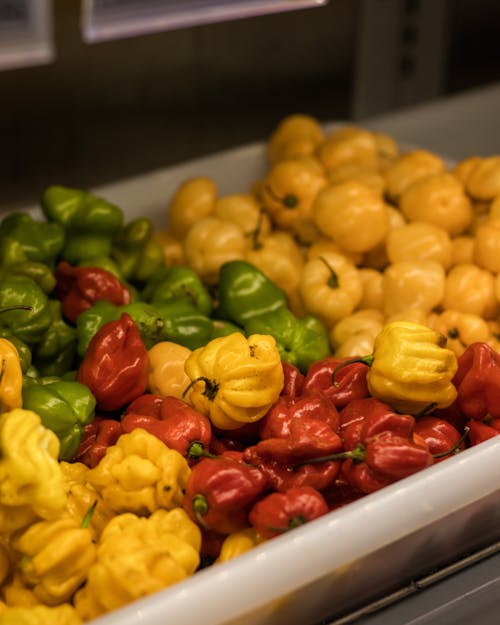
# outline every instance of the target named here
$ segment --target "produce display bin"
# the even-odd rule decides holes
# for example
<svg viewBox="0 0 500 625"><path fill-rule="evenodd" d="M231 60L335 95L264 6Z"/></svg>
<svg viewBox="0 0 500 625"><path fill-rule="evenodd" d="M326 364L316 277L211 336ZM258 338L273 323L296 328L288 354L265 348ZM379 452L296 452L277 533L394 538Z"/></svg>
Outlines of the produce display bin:
<svg viewBox="0 0 500 625"><path fill-rule="evenodd" d="M410 583L414 580L500 540L500 437L496 437L455 456L330 513L289 533L266 542L233 560L201 570L189 579L93 621L93 625L163 625L167 623L194 625L202 622L207 625L318 625L338 619ZM210 176L217 183L219 195L246 191L266 170L265 146L259 143L246 146L101 187L93 191L122 207L128 218L149 215L157 227L165 227L168 200L178 184L190 176Z"/></svg>

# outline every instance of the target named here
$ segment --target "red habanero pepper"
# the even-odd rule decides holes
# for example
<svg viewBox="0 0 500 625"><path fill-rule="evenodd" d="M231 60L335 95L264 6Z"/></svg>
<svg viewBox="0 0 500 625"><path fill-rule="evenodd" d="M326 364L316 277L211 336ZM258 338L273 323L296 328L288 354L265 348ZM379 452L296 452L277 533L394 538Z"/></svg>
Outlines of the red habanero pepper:
<svg viewBox="0 0 500 625"><path fill-rule="evenodd" d="M468 420L468 436L471 447L483 442L500 434L500 419L485 420L473 419Z"/></svg>
<svg viewBox="0 0 500 625"><path fill-rule="evenodd" d="M86 267L72 266L66 261L60 261L55 269L56 289L56 295L61 301L61 310L66 319L74 323L81 312L89 308L97 301L104 300L118 306L130 303L131 299L130 291L110 272L104 269L96 267Z"/></svg>
<svg viewBox="0 0 500 625"><path fill-rule="evenodd" d="M162 400L159 419L154 416L127 411L122 417L122 429L127 433L138 427L143 428L158 438L170 448L174 449L183 455L191 464L202 456L211 455L208 450L211 442L211 422L207 417L178 398L171 396L164 396Z"/></svg>
<svg viewBox="0 0 500 625"><path fill-rule="evenodd" d="M285 437L289 434L291 422L295 419L316 418L324 421L329 425L332 430L337 431L339 426L339 413L333 402L320 391L314 391L307 395L296 398L285 396L279 398L264 417L259 422L259 433L261 439L277 437Z"/></svg>
<svg viewBox="0 0 500 625"><path fill-rule="evenodd" d="M435 462L439 462L457 453L465 448L465 442L461 434L450 422L431 415L417 419L413 432L423 438L433 456L435 456Z"/></svg>
<svg viewBox="0 0 500 625"><path fill-rule="evenodd" d="M282 364L284 376L284 385L280 394L289 397L296 397L301 394L303 386L306 377L301 373L299 369L290 363L282 360Z"/></svg>
<svg viewBox="0 0 500 625"><path fill-rule="evenodd" d="M190 475L186 484L186 490L183 502L183 507L191 518L203 528L221 534L229 534L248 527L248 512L257 499L263 494L268 487L268 482L263 472L258 468L241 462L230 456L221 456L214 458L203 458L192 467Z"/></svg>
<svg viewBox="0 0 500 625"><path fill-rule="evenodd" d="M470 344L458 359L458 368L452 381L457 389L457 403L461 411L470 419L483 419L488 416L494 418L500 418L500 354L493 349L488 344L481 342Z"/></svg>
<svg viewBox="0 0 500 625"><path fill-rule="evenodd" d="M354 399L371 396L368 390L366 378L369 367L363 363L359 362L350 363L339 369L335 377L335 385L332 381L333 373L340 364L348 360L330 356L312 364L309 368L306 374L303 386L302 393L304 395L313 390L321 390L332 400L336 407L340 409Z"/></svg>
<svg viewBox="0 0 500 625"><path fill-rule="evenodd" d="M260 535L266 539L272 538L320 517L329 512L328 505L320 492L308 486L291 488L282 493L271 493L256 502L250 511L249 516L250 523Z"/></svg>
<svg viewBox="0 0 500 625"><path fill-rule="evenodd" d="M78 369L76 379L88 387L96 399L96 404L99 409L105 411L118 410L146 392L148 381L148 353L136 324L128 313L122 313L119 320L109 322L103 325L92 338L85 355Z"/></svg>
<svg viewBox="0 0 500 625"><path fill-rule="evenodd" d="M322 492L330 510L335 510L364 496L365 494L346 480L346 478L340 472L336 479L325 489Z"/></svg>
<svg viewBox="0 0 500 625"><path fill-rule="evenodd" d="M99 462L105 454L108 448L116 443L118 439L123 432L122 427L120 422L115 420L96 416L90 424L84 426L83 436L75 456L75 461L81 462L90 468L94 468Z"/></svg>
<svg viewBox="0 0 500 625"><path fill-rule="evenodd" d="M413 416L396 413L389 405L375 398L370 397L357 399L352 401L340 411L340 422L339 433L343 440L346 450L352 450L362 441L384 431L389 431L404 437L410 437L415 425L415 420Z"/></svg>
<svg viewBox="0 0 500 625"><path fill-rule="evenodd" d="M161 411L163 402L165 398L164 396L150 393L144 393L132 401L125 409L123 414L125 415L131 413L150 416L159 419L161 418Z"/></svg>

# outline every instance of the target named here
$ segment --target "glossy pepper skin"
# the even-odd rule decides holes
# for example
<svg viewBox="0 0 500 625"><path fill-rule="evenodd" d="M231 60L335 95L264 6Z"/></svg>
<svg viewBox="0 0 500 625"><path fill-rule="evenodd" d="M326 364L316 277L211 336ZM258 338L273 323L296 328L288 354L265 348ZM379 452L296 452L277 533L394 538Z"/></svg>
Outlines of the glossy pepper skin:
<svg viewBox="0 0 500 625"><path fill-rule="evenodd" d="M458 366L454 352L446 347L446 337L424 325L405 321L394 321L387 324L375 339L373 353L363 361L370 366L367 376L368 389L372 395L384 401L400 412L420 413L431 405L436 408L443 408L452 404L456 397L457 391L452 381Z"/></svg>
<svg viewBox="0 0 500 625"><path fill-rule="evenodd" d="M25 374L30 367L32 362L32 355L31 350L28 345L13 335L11 331L7 328L0 327L0 336L1 338L9 341L16 348L18 355L23 375Z"/></svg>
<svg viewBox="0 0 500 625"><path fill-rule="evenodd" d="M250 508L267 487L267 480L262 472L257 468L246 464L230 456L223 455L216 458L204 458L192 467L191 475L187 482L185 495L183 501L183 507L192 519L205 529L210 530L223 534L230 534L249 526L247 517Z"/></svg>
<svg viewBox="0 0 500 625"><path fill-rule="evenodd" d="M64 228L64 246L60 257L73 265L82 261L97 257L109 257L111 253L113 238L123 226L124 216L120 208L89 192L57 185L53 185L46 188L42 193L41 202L42 211L49 222L58 224Z"/></svg>
<svg viewBox="0 0 500 625"><path fill-rule="evenodd" d="M273 538L322 516L330 511L325 499L319 491L307 486L293 487L282 493L270 493L258 501L252 508L249 514L249 520L251 524L260 535L266 539Z"/></svg>
<svg viewBox="0 0 500 625"><path fill-rule="evenodd" d="M196 272L187 266L173 266L163 267L154 273L148 280L141 293L142 299L154 305L165 302L181 299L187 299L203 316L210 316L212 311L212 299L209 292Z"/></svg>
<svg viewBox="0 0 500 625"><path fill-rule="evenodd" d="M50 298L48 303L51 317L51 323L41 340L33 346L31 362L37 369L41 376L54 376L61 377L74 368L75 362L77 343L77 334L75 328L63 319L61 308L61 303L59 300Z"/></svg>
<svg viewBox="0 0 500 625"><path fill-rule="evenodd" d="M0 280L0 309L5 308L25 307L27 309L0 311L0 325L4 328L8 328L13 335L30 346L41 340L52 321L48 297L33 279L25 276L14 275Z"/></svg>
<svg viewBox="0 0 500 625"><path fill-rule="evenodd" d="M23 407L34 412L40 416L43 425L54 432L60 441L59 459L68 461L73 459L79 447L85 427L94 419L96 400L89 388L79 382L60 380L60 381L44 384L31 383L23 385L22 398Z"/></svg>
<svg viewBox="0 0 500 625"><path fill-rule="evenodd" d="M284 291L266 277L264 273L256 267L243 260L234 260L226 262L222 265L219 272L217 288L218 305L214 313L215 317L230 321L241 327L245 326L252 318L262 314L275 312L282 308L287 308L287 300Z"/></svg>
<svg viewBox="0 0 500 625"><path fill-rule="evenodd" d="M471 344L458 359L458 368L452 382L457 386L457 405L461 412L471 419L500 418L500 354L485 343L478 342Z"/></svg>
<svg viewBox="0 0 500 625"><path fill-rule="evenodd" d="M171 449L175 449L185 457L191 465L201 457L208 454L212 435L212 429L210 419L180 399L170 396L161 398L161 405L159 415L144 414L135 401L127 409L121 420L121 425L124 432L130 432L139 426L157 437Z"/></svg>
<svg viewBox="0 0 500 625"><path fill-rule="evenodd" d="M181 508L170 510L158 510L146 518L130 513L121 514L112 519L105 528L97 545L97 558L90 568L86 585L75 594L74 604L79 615L86 621L92 619L119 608L133 601L151 594L189 577L197 570L200 560L201 535L199 529Z"/></svg>
<svg viewBox="0 0 500 625"><path fill-rule="evenodd" d="M146 392L148 381L148 354L137 325L129 314L123 313L117 321L111 321L105 324L95 335L90 342L88 349L77 371L77 381L87 386L96 399L96 405L100 410L111 411L119 409Z"/></svg>
<svg viewBox="0 0 500 625"><path fill-rule="evenodd" d="M123 432L123 429L120 422L114 419L105 418L96 416L91 422L84 426L81 441L74 457L74 461L83 463L90 468L94 468L104 456L108 447L114 445Z"/></svg>
<svg viewBox="0 0 500 625"><path fill-rule="evenodd" d="M244 326L246 334L271 334L275 339L282 359L297 367L302 373L306 373L309 367L316 361L327 357L331 352L327 329L319 319L311 315L306 315L302 317L296 317L288 308L281 308L273 312L263 313L251 318Z"/></svg>
<svg viewBox="0 0 500 625"><path fill-rule="evenodd" d="M104 300L118 306L127 304L131 302L131 296L129 290L112 274L106 270L96 267L84 267L71 265L66 261L60 261L55 269L56 289L56 295L61 302L62 312L65 318L74 324L80 314L98 300Z"/></svg>
<svg viewBox="0 0 500 625"><path fill-rule="evenodd" d="M192 352L185 363L185 370L191 381L189 399L194 408L207 415L215 426L221 429L235 429L245 424L257 421L263 417L279 396L283 387L284 377L280 355L273 337L266 335L253 335L247 338L241 333L235 333L224 337L214 339L205 346Z"/></svg>
<svg viewBox="0 0 500 625"><path fill-rule="evenodd" d="M428 447L430 452L435 458L435 462L439 462L458 453L465 448L465 442L461 441L462 435L451 423L443 419L430 415L417 419L413 432L423 438Z"/></svg>
<svg viewBox="0 0 500 625"><path fill-rule="evenodd" d="M199 311L186 296L181 299L171 300L162 302L158 301L154 304L155 309L159 312L163 321L163 333L162 340L177 343L192 350L205 346L211 339L213 328L213 323L211 319Z"/></svg>
<svg viewBox="0 0 500 625"><path fill-rule="evenodd" d="M105 300L99 300L79 315L76 322L77 336L77 352L80 357L84 357L91 340L104 324L119 320L122 314L126 313L131 316L138 328L143 341L148 349L163 339L164 321L159 311L154 307L144 302L137 301L121 306L117 306Z"/></svg>
<svg viewBox="0 0 500 625"><path fill-rule="evenodd" d="M22 372L20 360L18 352L14 344L6 339L0 337L0 414L18 408L22 408Z"/></svg>
<svg viewBox="0 0 500 625"><path fill-rule="evenodd" d="M35 281L46 295L51 294L54 289L56 282L52 269L44 263L32 261L23 261L5 265L0 265L0 279L16 275L28 277Z"/></svg>
<svg viewBox="0 0 500 625"><path fill-rule="evenodd" d="M15 212L4 217L0 223L0 261L2 265L11 265L28 261L33 261L53 268L56 259L63 250L65 239L64 229L60 223L39 221L27 213Z"/></svg>
<svg viewBox="0 0 500 625"><path fill-rule="evenodd" d="M143 284L164 265L164 257L163 248L154 236L154 227L152 221L145 217L139 217L124 225L114 236L111 251L111 257L119 264L125 278L134 283Z"/></svg>
<svg viewBox="0 0 500 625"><path fill-rule="evenodd" d="M64 508L67 498L58 459L60 445L57 436L50 430L42 425L40 417L36 413L22 408L18 408L0 415L0 534L8 535L13 531L25 527L37 517L44 519L56 518Z"/></svg>

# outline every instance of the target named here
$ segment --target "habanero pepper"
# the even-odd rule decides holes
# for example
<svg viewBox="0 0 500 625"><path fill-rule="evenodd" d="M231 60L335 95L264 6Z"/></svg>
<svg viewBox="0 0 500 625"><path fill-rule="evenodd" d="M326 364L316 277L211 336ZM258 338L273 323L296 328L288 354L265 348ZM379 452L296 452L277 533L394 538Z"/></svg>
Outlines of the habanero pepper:
<svg viewBox="0 0 500 625"><path fill-rule="evenodd" d="M366 378L368 371L368 366L360 362L348 362L348 359L337 358L332 355L311 364L305 376L302 391L302 395L314 391L321 390L331 399L337 408L341 409L351 401L359 398L368 397L369 393ZM332 382L332 374L337 370L334 385Z"/></svg>
<svg viewBox="0 0 500 625"><path fill-rule="evenodd" d="M95 335L91 340L86 354L77 371L77 381L86 384L95 397L97 408L104 411L113 411L121 408L144 393L147 389L148 379L148 353L137 326L129 314L123 313L119 320L106 323Z"/></svg>
<svg viewBox="0 0 500 625"><path fill-rule="evenodd" d="M131 292L113 274L106 270L98 267L73 266L66 261L60 261L55 270L56 287L55 294L61 300L62 312L65 318L74 324L80 313L89 308L98 300L105 300L117 306L131 303Z"/></svg>
<svg viewBox="0 0 500 625"><path fill-rule="evenodd" d="M216 458L203 458L192 467L191 474L187 480L183 505L190 518L196 522L205 529L214 531L220 534L230 534L245 528L249 526L248 517L249 509L268 487L268 482L263 472L258 468L244 463L230 456L223 455Z"/></svg>
<svg viewBox="0 0 500 625"><path fill-rule="evenodd" d="M123 432L123 430L120 422L114 419L96 416L91 423L84 426L82 438L78 449L74 457L74 461L83 463L90 468L94 468L104 456L108 448L114 445Z"/></svg>
<svg viewBox="0 0 500 625"><path fill-rule="evenodd" d="M284 382L281 394L282 395L290 397L295 397L301 394L305 378L298 368L285 360L282 360L282 364L284 376Z"/></svg>
<svg viewBox="0 0 500 625"><path fill-rule="evenodd" d="M490 439L500 434L500 419L485 420L473 419L468 420L468 437L470 445L474 446L482 442Z"/></svg>
<svg viewBox="0 0 500 625"><path fill-rule="evenodd" d="M282 493L270 493L255 503L249 514L249 521L259 534L266 539L273 538L322 516L329 512L328 504L320 492L308 486L293 487Z"/></svg>
<svg viewBox="0 0 500 625"><path fill-rule="evenodd" d="M435 458L435 462L439 462L456 454L465 448L465 437L449 422L444 419L429 415L417 419L413 430L414 434L422 437Z"/></svg>
<svg viewBox="0 0 500 625"><path fill-rule="evenodd" d="M462 413L469 419L483 419L488 416L492 418L500 418L500 354L493 349L486 343L477 342L470 345L458 359L458 368L452 380L457 389L457 404Z"/></svg>

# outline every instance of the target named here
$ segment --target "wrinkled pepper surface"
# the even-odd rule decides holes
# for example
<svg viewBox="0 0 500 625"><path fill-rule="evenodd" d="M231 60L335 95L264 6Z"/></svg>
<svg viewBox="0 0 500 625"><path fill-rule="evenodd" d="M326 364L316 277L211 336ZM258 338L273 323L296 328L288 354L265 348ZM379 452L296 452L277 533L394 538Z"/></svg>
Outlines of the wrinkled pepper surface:
<svg viewBox="0 0 500 625"><path fill-rule="evenodd" d="M48 297L33 279L25 276L15 275L0 279L0 326L7 329L16 337L30 346L41 340L52 322Z"/></svg>
<svg viewBox="0 0 500 625"><path fill-rule="evenodd" d="M29 214L21 212L14 212L4 217L0 223L0 264L5 265L10 265L27 261L33 261L53 268L56 259L64 249L65 237L64 228L60 223L52 222L38 221Z"/></svg>
<svg viewBox="0 0 500 625"><path fill-rule="evenodd" d="M189 267L181 266L164 267L155 272L148 280L141 293L142 299L154 305L165 302L181 299L187 299L203 316L210 316L212 311L212 299L210 294L197 273Z"/></svg>
<svg viewBox="0 0 500 625"><path fill-rule="evenodd" d="M19 355L16 347L12 342L4 338L0 338L0 414L18 408L22 408L22 390L23 374Z"/></svg>
<svg viewBox="0 0 500 625"><path fill-rule="evenodd" d="M41 376L56 376L61 377L73 368L75 364L75 360L77 344L77 334L75 328L67 323L63 318L60 301L56 299L49 299L49 310L51 317L51 323L44 335L33 347L32 352L31 362L37 369Z"/></svg>

